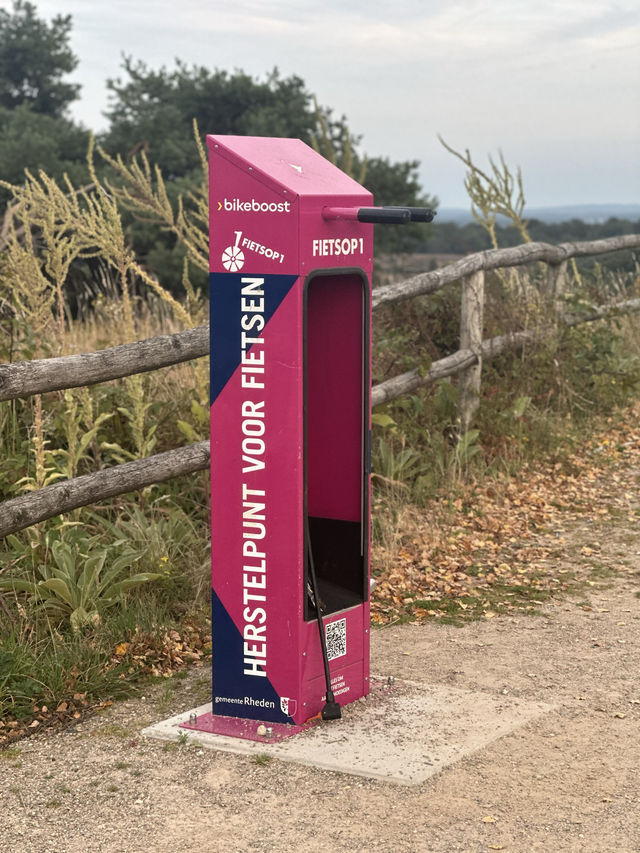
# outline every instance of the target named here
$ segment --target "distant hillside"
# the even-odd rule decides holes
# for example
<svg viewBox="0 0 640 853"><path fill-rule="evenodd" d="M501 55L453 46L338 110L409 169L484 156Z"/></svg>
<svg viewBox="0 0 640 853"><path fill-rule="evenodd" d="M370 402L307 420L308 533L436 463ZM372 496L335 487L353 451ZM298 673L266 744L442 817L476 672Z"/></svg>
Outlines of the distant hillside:
<svg viewBox="0 0 640 853"><path fill-rule="evenodd" d="M634 221L640 220L640 204L585 204L581 205L572 205L541 207L526 207L525 212L525 219L536 219L548 223L556 223L565 222L577 219L587 223L594 224L605 222L612 217ZM461 208L445 208L438 208L437 223L452 222L461 225L474 221L469 209ZM498 217L499 224L504 225L508 223L502 217Z"/></svg>
<svg viewBox="0 0 640 853"><path fill-rule="evenodd" d="M602 239L608 237L640 233L640 204L634 219L611 215L612 207L621 214L623 207L607 206L607 215L603 221L587 221L575 215L577 207L562 208L566 215L559 217L559 221L547 221L529 214L527 227L531 240L556 244L560 243ZM438 216L425 239L418 247L417 252L440 257L462 255L491 248L490 236L481 225L469 218L459 222L447 220L445 212L442 219ZM522 236L515 226L498 224L496 231L497 244L502 248L522 244ZM634 268L635 260L632 252L605 255L598 261L604 265L612 265L619 269ZM633 211L634 207L630 205L625 209Z"/></svg>

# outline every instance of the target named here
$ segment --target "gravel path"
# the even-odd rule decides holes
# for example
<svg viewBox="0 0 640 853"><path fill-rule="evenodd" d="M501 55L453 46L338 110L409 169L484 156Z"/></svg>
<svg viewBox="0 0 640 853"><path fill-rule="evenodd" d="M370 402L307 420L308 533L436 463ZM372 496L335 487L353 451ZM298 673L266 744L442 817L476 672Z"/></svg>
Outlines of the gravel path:
<svg viewBox="0 0 640 853"><path fill-rule="evenodd" d="M548 604L534 617L498 617L457 628L434 623L396 626L373 632L373 671L380 674L548 702L557 709L455 764L417 788L406 788L274 761L262 765L249 758L140 738L142 727L208 700L209 677L206 667L195 668L185 677L152 687L145 697L121 703L65 732L44 732L0 754L0 850L4 853L121 853L206 851L212 853L355 851L519 851L640 851L640 531L630 527L599 530L602 564L620 569L617 579L594 583L578 596Z"/></svg>

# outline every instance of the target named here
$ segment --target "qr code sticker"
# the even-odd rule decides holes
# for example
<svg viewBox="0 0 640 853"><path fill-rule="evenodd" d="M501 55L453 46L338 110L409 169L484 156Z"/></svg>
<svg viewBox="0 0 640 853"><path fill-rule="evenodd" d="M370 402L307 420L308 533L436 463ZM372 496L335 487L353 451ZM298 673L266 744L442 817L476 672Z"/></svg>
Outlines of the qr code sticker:
<svg viewBox="0 0 640 853"><path fill-rule="evenodd" d="M342 619L326 624L325 633L328 660L332 660L339 657L346 655L347 650L346 635L346 619Z"/></svg>

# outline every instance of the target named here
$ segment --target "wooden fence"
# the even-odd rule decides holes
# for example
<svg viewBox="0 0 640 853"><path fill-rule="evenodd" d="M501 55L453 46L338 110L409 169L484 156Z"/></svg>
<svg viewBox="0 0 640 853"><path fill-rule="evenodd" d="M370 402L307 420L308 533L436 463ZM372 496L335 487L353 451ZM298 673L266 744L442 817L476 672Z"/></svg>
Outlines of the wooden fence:
<svg viewBox="0 0 640 853"><path fill-rule="evenodd" d="M437 291L450 283L462 280L460 350L431 364L427 371L416 368L377 385L372 390L372 405L376 406L410 392L421 386L459 374L459 415L462 432L467 430L477 409L483 361L557 332L557 322L541 328L524 330L486 340L482 339L485 272L539 262L547 264L547 284L549 292L558 304L567 282L566 266L569 259L640 248L640 235L627 235L595 241L559 244L530 243L511 248L474 253L449 265L373 290L373 308ZM200 327L85 354L0 365L0 402L53 391L85 386L154 370L209 355L209 326ZM206 469L209 463L209 443L204 441L50 485L0 504L0 538L62 513L182 475ZM597 307L576 315L560 313L556 321L569 326L598 320L611 315L640 311L640 297Z"/></svg>

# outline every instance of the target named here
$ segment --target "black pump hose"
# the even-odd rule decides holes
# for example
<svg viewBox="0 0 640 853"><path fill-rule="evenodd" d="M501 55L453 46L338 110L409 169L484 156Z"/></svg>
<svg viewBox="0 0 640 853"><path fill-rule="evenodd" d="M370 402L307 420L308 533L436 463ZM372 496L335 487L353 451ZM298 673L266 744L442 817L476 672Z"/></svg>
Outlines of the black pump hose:
<svg viewBox="0 0 640 853"><path fill-rule="evenodd" d="M308 553L309 576L312 590L315 601L315 606L320 638L321 650L324 669L326 689L326 703L322 710L321 715L323 720L341 719L341 706L336 701L331 688L330 672L322 612L311 542L308 515L305 521Z"/></svg>

